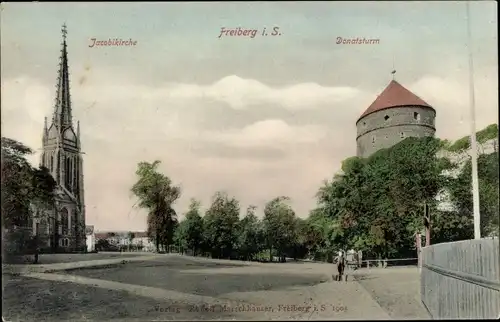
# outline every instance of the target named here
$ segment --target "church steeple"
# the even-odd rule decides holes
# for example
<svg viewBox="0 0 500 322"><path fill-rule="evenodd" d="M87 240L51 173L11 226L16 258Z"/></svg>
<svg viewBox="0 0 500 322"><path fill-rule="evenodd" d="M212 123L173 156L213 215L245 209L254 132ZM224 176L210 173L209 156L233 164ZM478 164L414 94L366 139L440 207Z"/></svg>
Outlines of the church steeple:
<svg viewBox="0 0 500 322"><path fill-rule="evenodd" d="M43 151L41 155L41 165L47 168L57 183L52 221L48 230L53 229L50 233L59 236L59 246L67 250L80 250L85 244L85 223L85 211L83 165L80 140L80 128L78 123L77 128L78 136L75 132L72 122L72 109L70 97L70 88L67 46L66 39L67 31L65 23L62 27L62 44L57 81L55 103L53 107L53 115L51 124L47 124L47 119L44 123L43 136Z"/></svg>
<svg viewBox="0 0 500 322"><path fill-rule="evenodd" d="M46 140L47 139L48 133L47 117L45 117L44 120L44 125L42 141L44 145Z"/></svg>
<svg viewBox="0 0 500 322"><path fill-rule="evenodd" d="M62 31L62 44L57 83L57 87L53 119L53 123L59 130L72 125L72 113L70 95L69 70L68 65L68 59L66 39L67 31L66 24L63 24L61 31Z"/></svg>

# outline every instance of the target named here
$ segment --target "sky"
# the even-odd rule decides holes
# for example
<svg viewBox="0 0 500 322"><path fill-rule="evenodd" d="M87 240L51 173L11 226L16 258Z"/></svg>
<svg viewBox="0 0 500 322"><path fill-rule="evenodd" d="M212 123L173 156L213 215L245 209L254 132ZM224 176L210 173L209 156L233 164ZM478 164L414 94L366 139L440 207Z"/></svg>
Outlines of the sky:
<svg viewBox="0 0 500 322"><path fill-rule="evenodd" d="M71 89L74 122L80 120L84 163L86 223L101 231L140 231L146 228L146 212L133 206L136 201L130 190L136 179L137 162L161 160L160 170L182 188L182 196L174 206L181 220L192 198L199 199L206 210L215 191L224 191L240 201L242 212L250 205L256 205L260 217L265 203L278 196L288 196L298 216L305 218L316 205L315 195L325 179L331 179L340 168L341 161L356 154L356 120L392 79L391 70L396 69L396 80L434 107L437 111L436 136L453 140L469 134L468 64L465 2L360 2L94 3L1 3L1 135L21 141L36 151L29 160L38 165L44 119L53 113L62 24L67 23ZM497 2L471 3L472 43L476 105L476 126L478 130L498 120ZM222 28L228 28L257 29L256 37L220 36ZM120 39L137 41L135 46L91 46L93 37L97 40ZM338 37L376 39L378 43L369 45L337 44ZM273 27L278 27L279 35L271 36ZM265 27L268 36L261 35Z"/></svg>

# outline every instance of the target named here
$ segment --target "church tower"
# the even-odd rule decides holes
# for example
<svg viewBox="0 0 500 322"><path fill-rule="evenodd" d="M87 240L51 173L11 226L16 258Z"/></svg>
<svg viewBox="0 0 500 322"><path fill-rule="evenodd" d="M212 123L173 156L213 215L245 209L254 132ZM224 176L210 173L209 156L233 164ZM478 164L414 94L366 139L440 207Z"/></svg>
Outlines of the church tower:
<svg viewBox="0 0 500 322"><path fill-rule="evenodd" d="M49 126L45 117L42 142L43 146L40 164L48 169L57 183L56 194L56 206L53 212L52 223L45 226L47 235L58 236L54 238L49 238L48 244L56 243L58 249L69 251L83 249L85 245L85 213L83 175L83 162L81 150L80 131L80 125L78 121L76 132L73 123L70 90L68 58L66 38L67 32L65 24L62 28L62 45L56 88L56 94L52 119Z"/></svg>

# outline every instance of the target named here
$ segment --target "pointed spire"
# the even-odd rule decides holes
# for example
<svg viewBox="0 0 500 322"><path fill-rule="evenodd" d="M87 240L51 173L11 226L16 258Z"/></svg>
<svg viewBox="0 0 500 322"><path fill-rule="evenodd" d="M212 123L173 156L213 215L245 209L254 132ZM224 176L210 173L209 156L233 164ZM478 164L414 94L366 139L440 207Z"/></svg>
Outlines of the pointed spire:
<svg viewBox="0 0 500 322"><path fill-rule="evenodd" d="M42 144L46 144L45 143L47 139L48 134L47 121L47 117L45 117L44 120L44 125L42 139Z"/></svg>
<svg viewBox="0 0 500 322"><path fill-rule="evenodd" d="M63 24L61 31L62 31L62 39L63 37L61 52L58 75L57 79L55 108L53 118L53 123L60 129L63 127L71 125L72 121L72 116L70 96L69 74L67 49L66 38L67 33L66 24Z"/></svg>
<svg viewBox="0 0 500 322"><path fill-rule="evenodd" d="M44 123L43 136L43 140L45 140L48 134L48 128L47 121L47 117L44 117Z"/></svg>
<svg viewBox="0 0 500 322"><path fill-rule="evenodd" d="M79 143L80 140L80 122L78 119L77 124L77 139Z"/></svg>

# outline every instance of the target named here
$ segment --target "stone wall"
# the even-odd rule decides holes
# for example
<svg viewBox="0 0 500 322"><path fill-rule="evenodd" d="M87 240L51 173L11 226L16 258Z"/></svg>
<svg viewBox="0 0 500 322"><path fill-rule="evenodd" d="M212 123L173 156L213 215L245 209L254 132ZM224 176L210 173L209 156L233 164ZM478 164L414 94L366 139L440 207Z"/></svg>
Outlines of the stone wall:
<svg viewBox="0 0 500 322"><path fill-rule="evenodd" d="M368 115L359 120L357 124L357 155L361 157L366 157L381 149L388 148L398 143L408 137L415 137L434 136L435 132L435 111L429 108L417 107L406 107L392 108L379 111Z"/></svg>

